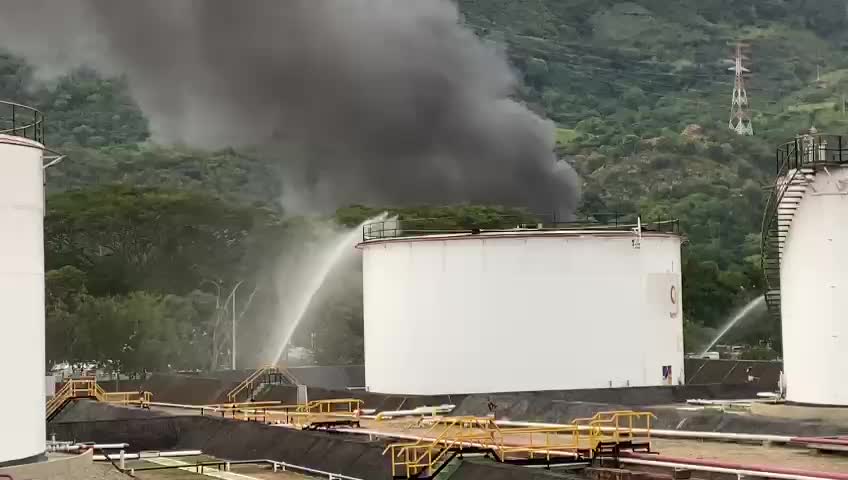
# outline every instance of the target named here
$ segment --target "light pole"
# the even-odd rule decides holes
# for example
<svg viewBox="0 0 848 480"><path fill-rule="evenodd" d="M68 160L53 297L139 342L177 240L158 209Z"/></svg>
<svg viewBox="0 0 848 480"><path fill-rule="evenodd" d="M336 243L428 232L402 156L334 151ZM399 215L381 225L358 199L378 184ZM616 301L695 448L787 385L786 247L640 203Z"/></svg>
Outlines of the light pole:
<svg viewBox="0 0 848 480"><path fill-rule="evenodd" d="M233 303L232 306L232 370L236 370L236 292L238 288L244 281L239 281L235 286L231 294Z"/></svg>
<svg viewBox="0 0 848 480"><path fill-rule="evenodd" d="M216 312L221 307L220 303L221 287L220 283L217 282L209 279L203 279L200 284L201 285L205 284L207 283L215 286L217 290L216 303Z"/></svg>

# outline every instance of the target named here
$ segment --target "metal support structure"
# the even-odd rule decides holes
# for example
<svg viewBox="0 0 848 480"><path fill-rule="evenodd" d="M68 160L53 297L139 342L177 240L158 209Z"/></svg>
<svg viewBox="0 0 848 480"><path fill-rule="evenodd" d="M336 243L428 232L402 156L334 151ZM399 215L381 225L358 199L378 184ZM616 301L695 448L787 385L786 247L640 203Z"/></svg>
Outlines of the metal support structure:
<svg viewBox="0 0 848 480"><path fill-rule="evenodd" d="M243 282L244 281L239 281L233 289L232 294L232 370L236 370L236 347L237 342L236 339L236 292Z"/></svg>
<svg viewBox="0 0 848 480"><path fill-rule="evenodd" d="M750 106L745 84L745 75L751 71L743 65L744 60L748 59L743 52L749 47L742 43L736 43L735 48L735 57L731 60L735 65L727 69L734 72L735 76L730 113L729 128L740 135L753 135L752 116L750 110Z"/></svg>

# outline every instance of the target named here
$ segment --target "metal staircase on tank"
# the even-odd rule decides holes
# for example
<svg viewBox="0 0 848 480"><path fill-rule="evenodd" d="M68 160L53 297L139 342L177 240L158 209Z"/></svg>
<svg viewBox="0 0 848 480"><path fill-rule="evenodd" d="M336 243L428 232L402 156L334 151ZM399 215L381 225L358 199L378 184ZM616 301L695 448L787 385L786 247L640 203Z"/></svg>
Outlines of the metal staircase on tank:
<svg viewBox="0 0 848 480"><path fill-rule="evenodd" d="M848 162L848 152L843 153L848 147L848 141L841 136L819 134L812 128L808 134L801 135L778 148L776 154L776 178L767 202L763 219L761 239L761 264L765 281L765 298L769 311L776 319L781 320L781 294L780 271L785 249L795 217L805 198L810 192L819 170L826 170L827 166L843 165Z"/></svg>

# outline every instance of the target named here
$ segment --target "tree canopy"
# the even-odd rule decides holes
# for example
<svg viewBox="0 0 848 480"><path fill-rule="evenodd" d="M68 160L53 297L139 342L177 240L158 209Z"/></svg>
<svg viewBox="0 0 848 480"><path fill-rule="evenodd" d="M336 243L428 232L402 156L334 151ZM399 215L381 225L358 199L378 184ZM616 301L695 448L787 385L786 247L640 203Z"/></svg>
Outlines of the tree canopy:
<svg viewBox="0 0 848 480"><path fill-rule="evenodd" d="M464 23L483 39L504 52L521 81L520 100L556 122L557 154L581 175L583 195L578 216L609 213L648 219L678 217L688 240L684 253L684 301L687 349L695 349L739 307L761 293L763 280L759 265L759 239L765 190L774 179L774 147L808 127L840 134L848 125L843 93L848 87L848 12L840 0L768 0L760 2L721 0L531 0L458 0ZM331 218L290 217L281 203L283 161L269 153L243 149L208 151L152 143L148 122L132 98L127 77L106 78L84 67L47 81L22 59L0 51L0 97L35 105L48 114L48 141L73 159L48 173L49 207L46 219L48 354L50 362L92 363L129 372L158 369L216 367L228 354L223 327L228 293L242 280L244 293L236 310L247 324L264 315L272 319L278 297L267 277L276 257L315 235L310 222L329 220L350 228L384 210L405 218L434 218L428 223L444 229L509 225L537 220L533 212L497 206L454 205L442 206L351 205L340 208ZM353 288L333 288L310 313L309 334L296 337L326 363L361 361L361 295L354 271L335 281ZM753 76L748 81L755 137L740 137L727 129L732 78L725 61L735 40L751 44ZM764 316L739 329L734 340L779 347L780 326ZM244 342L261 342L260 332Z"/></svg>

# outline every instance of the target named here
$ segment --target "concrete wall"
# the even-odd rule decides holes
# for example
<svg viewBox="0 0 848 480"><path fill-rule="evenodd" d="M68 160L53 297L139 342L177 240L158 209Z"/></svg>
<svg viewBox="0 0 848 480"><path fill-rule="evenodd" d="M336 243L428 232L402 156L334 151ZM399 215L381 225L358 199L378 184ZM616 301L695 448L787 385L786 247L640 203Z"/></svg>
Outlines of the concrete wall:
<svg viewBox="0 0 848 480"><path fill-rule="evenodd" d="M13 467L0 468L0 479L4 475L11 476L11 479L32 480L59 480L95 478L91 471L93 451L89 450L81 454L62 456L52 456L50 460L46 461Z"/></svg>
<svg viewBox="0 0 848 480"><path fill-rule="evenodd" d="M726 360L725 360L686 359L686 384L747 384L748 380L746 372L749 366L752 370L752 374L755 378L753 384L759 386L760 391L777 391L780 372L784 366L781 361Z"/></svg>

